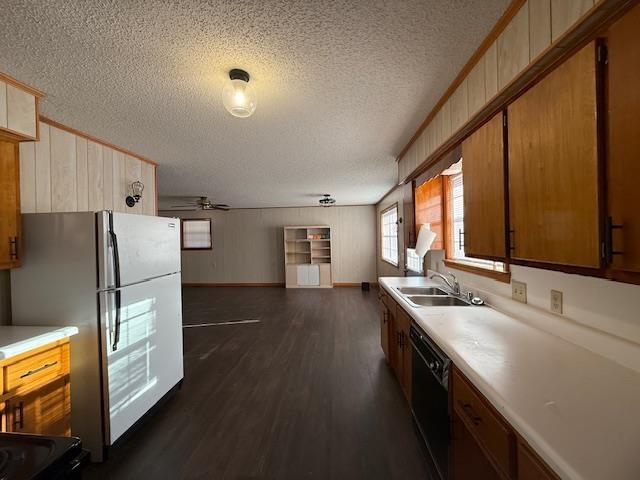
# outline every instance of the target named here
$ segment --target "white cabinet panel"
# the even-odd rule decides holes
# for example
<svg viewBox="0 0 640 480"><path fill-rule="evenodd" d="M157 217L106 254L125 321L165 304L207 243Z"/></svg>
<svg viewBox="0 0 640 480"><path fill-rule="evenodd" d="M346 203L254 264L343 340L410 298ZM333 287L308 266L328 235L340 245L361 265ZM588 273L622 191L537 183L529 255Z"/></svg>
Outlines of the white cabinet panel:
<svg viewBox="0 0 640 480"><path fill-rule="evenodd" d="M76 137L76 161L77 203L77 211L88 211L88 198L89 194L88 189L88 143L87 139L80 137Z"/></svg>
<svg viewBox="0 0 640 480"><path fill-rule="evenodd" d="M308 277L309 281L309 285L314 286L319 286L320 284L320 278L319 265L308 265L309 275Z"/></svg>
<svg viewBox="0 0 640 480"><path fill-rule="evenodd" d="M528 4L525 3L500 35L497 42L498 78L498 88L501 90L519 74L529 64L529 13Z"/></svg>
<svg viewBox="0 0 640 480"><path fill-rule="evenodd" d="M305 265L298 265L297 268L297 284L300 285L305 286L309 285L309 271L307 267L309 266Z"/></svg>
<svg viewBox="0 0 640 480"><path fill-rule="evenodd" d="M7 92L7 125L9 129L18 133L34 138L36 137L36 98L31 94L9 84L6 86Z"/></svg>
<svg viewBox="0 0 640 480"><path fill-rule="evenodd" d="M42 124L40 128L40 140L35 143L35 155L36 159L35 164L36 202L36 213L43 213L51 212L51 181L50 148L50 129L48 124Z"/></svg>
<svg viewBox="0 0 640 480"><path fill-rule="evenodd" d="M498 90L497 54L497 45L494 41L491 46L487 50L484 55L485 69L485 95L487 100L489 100L497 94Z"/></svg>
<svg viewBox="0 0 640 480"><path fill-rule="evenodd" d="M36 213L36 186L35 181L36 177L35 150L35 142L21 142L19 146L20 164L20 193L21 213Z"/></svg>
<svg viewBox="0 0 640 480"><path fill-rule="evenodd" d="M5 82L0 81L0 127L7 128L7 86Z"/></svg>
<svg viewBox="0 0 640 480"><path fill-rule="evenodd" d="M530 59L533 60L545 49L551 44L551 0L529 0L530 48Z"/></svg>
<svg viewBox="0 0 640 480"><path fill-rule="evenodd" d="M104 146L102 147L103 169L103 208L109 210L114 210L113 180L114 173L113 170L113 155L114 151L110 148Z"/></svg>
<svg viewBox="0 0 640 480"><path fill-rule="evenodd" d="M96 143L88 140L87 149L87 165L88 183L88 210L93 211L103 210L104 206L104 185L103 181L104 177L103 152L102 145Z"/></svg>
<svg viewBox="0 0 640 480"><path fill-rule="evenodd" d="M585 13L593 6L593 0L551 0L551 20L552 40L554 41L560 37L566 31Z"/></svg>
<svg viewBox="0 0 640 480"><path fill-rule="evenodd" d="M76 188L77 184L76 173L76 136L68 132L59 129L55 127L50 127L50 149L51 171L51 208L53 212L72 212L77 211L77 192Z"/></svg>

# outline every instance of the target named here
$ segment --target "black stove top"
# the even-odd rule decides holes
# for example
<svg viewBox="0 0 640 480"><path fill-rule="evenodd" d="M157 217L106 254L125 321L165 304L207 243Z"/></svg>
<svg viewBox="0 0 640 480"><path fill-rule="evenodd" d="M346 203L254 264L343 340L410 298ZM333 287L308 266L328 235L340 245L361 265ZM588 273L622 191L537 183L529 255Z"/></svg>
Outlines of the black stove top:
<svg viewBox="0 0 640 480"><path fill-rule="evenodd" d="M68 465L82 454L81 441L74 437L52 437L13 433L0 433L0 480L30 480L56 478L65 478L58 473L67 469Z"/></svg>

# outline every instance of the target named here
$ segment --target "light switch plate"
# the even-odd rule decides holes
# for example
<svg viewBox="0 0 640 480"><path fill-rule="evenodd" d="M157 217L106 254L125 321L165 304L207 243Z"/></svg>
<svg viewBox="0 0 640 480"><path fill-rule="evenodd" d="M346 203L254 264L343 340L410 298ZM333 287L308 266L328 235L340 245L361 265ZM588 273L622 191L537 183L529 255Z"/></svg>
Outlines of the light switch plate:
<svg viewBox="0 0 640 480"><path fill-rule="evenodd" d="M517 301L524 303L527 303L527 287L526 283L520 282L512 279L512 298Z"/></svg>
<svg viewBox="0 0 640 480"><path fill-rule="evenodd" d="M563 314L563 292L555 290L551 290L550 301L550 308L553 313L559 314Z"/></svg>

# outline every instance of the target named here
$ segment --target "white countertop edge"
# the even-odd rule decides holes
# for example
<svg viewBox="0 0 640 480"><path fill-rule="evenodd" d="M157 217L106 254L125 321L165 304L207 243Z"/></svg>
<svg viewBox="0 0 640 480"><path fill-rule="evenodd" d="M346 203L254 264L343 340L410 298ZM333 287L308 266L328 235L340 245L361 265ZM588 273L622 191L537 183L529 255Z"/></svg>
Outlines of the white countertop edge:
<svg viewBox="0 0 640 480"><path fill-rule="evenodd" d="M40 332L22 340L18 340L5 346L0 346L0 360L6 360L30 350L38 348L49 343L79 334L78 328L74 326L54 327L44 327L14 326L12 327L5 327L13 330L22 329L28 329L37 328Z"/></svg>
<svg viewBox="0 0 640 480"><path fill-rule="evenodd" d="M386 277L381 277L378 282L411 317L447 355L453 363L489 401L492 405L527 442L531 447L561 478L574 479L582 478L569 464L538 435L524 419L519 416L507 405L499 394L473 369L441 338L435 330L422 324L420 317L415 307L409 304L396 289L388 285ZM443 287L441 283L423 278L420 286L434 286ZM470 308L468 307L430 307L432 314L441 313L443 309ZM507 316L495 310L497 314ZM480 308L492 308L488 306Z"/></svg>

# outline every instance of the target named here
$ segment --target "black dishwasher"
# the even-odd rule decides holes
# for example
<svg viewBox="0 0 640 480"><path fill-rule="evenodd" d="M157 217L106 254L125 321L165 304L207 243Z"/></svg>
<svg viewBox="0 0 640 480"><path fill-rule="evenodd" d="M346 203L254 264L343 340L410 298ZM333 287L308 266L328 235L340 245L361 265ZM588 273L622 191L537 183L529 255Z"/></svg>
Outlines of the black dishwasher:
<svg viewBox="0 0 640 480"><path fill-rule="evenodd" d="M440 350L428 336L412 325L410 331L410 336L412 348L412 411L414 420L425 443L436 474L443 480L448 478L450 434L449 399L448 391L450 359Z"/></svg>

